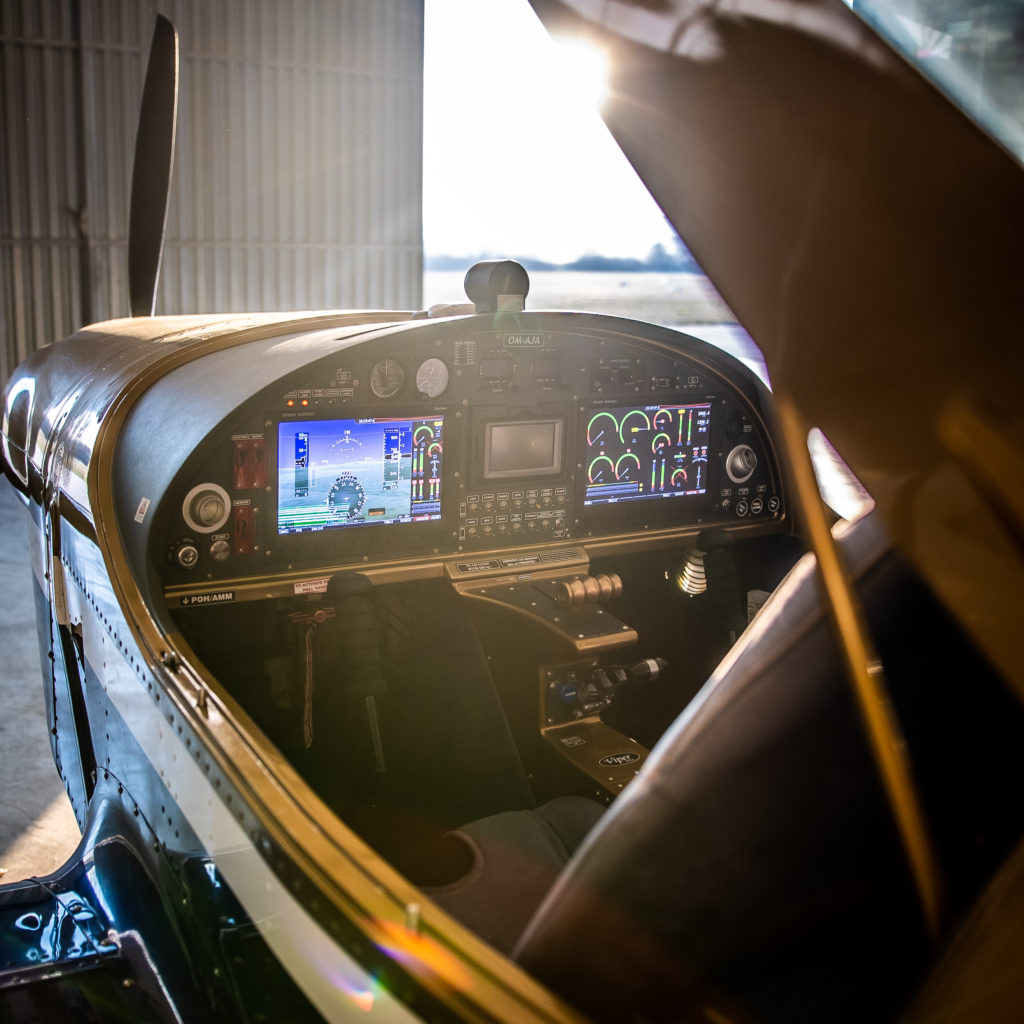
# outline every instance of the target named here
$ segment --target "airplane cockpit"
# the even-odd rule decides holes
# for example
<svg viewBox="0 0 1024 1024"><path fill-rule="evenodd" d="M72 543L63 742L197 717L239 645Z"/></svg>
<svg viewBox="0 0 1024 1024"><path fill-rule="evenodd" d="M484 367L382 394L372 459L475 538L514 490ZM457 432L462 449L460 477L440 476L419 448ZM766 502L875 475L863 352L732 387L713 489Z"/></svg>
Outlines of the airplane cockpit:
<svg viewBox="0 0 1024 1024"><path fill-rule="evenodd" d="M208 336L177 351L125 412L110 454L113 507L141 598L165 640L164 667L199 678L201 708L214 702L231 732L282 780L296 773L318 823L348 829L430 900L597 1019L609 1019L654 991L654 1007L692 998L679 947L707 980L739 970L726 988L769 1018L792 1009L762 974L774 955L778 978L827 939L831 949L820 985L799 984L799 1007L830 1006L874 943L877 913L889 915L892 967L850 1004L852 1015L889 1011L925 957L926 943L891 820L873 769L787 491L768 388L736 357L667 328L601 315L524 310L525 271L501 260L469 272L491 282L461 315L265 325ZM921 716L921 678L977 656L901 565L870 516L842 529L848 558L880 637L921 654L893 674L909 675L907 721ZM942 850L968 899L1011 841L992 806L941 786L932 812L959 838L976 815L976 848ZM1017 717L995 680L977 683L978 730L966 729L956 771L965 781L1011 770L1013 742L981 744L996 719L1013 734ZM730 941L709 950L699 905L713 891L716 906L792 918L792 936L757 946L754 969ZM920 728L928 778L946 779L943 731L958 719L953 689L937 684ZM648 943L664 900L673 937L650 958L612 956L589 925ZM563 949L585 949L607 983L596 985L564 962ZM814 893L818 885L843 895L823 920ZM510 300L509 267L523 280ZM755 868L745 860L759 848L766 861Z"/></svg>
<svg viewBox="0 0 1024 1024"><path fill-rule="evenodd" d="M1022 526L1012 480L1018 467L1020 350L1004 342L1020 319L1020 165L861 20L864 4L739 11L532 0L546 27L600 41L614 57L615 85L603 114L626 155L766 356L775 392L739 358L677 329L603 314L532 308L526 270L509 260L483 261L465 275L468 303L428 309L153 316L176 114L177 37L158 17L140 122L141 175L165 200L132 202L131 318L100 322L25 360L3 395L2 468L26 504L51 750L85 838L60 875L0 897L22 945L0 974L13 993L103 966L122 1019L347 1020L371 1011L386 1020L623 1021L1013 1020L1018 1011L1024 891L1024 743L1018 631ZM808 452L814 435L829 439L865 501L855 514L832 514ZM958 18L945 37L884 11L866 14L928 64L970 26ZM86 906L97 940L40 963L35 935Z"/></svg>
<svg viewBox="0 0 1024 1024"><path fill-rule="evenodd" d="M498 261L473 268L466 282L478 312L393 322L271 331L181 359L144 393L125 416L112 460L113 499L144 600L176 644L174 656L201 673L238 721L264 737L338 819L426 894L508 954L567 855L636 776L659 738L691 700L804 549L794 532L766 387L742 362L708 344L662 327L612 317L523 310L528 281L519 265ZM507 819L563 834L552 855L506 863L519 840L485 824ZM488 888L498 878L519 888L515 912ZM483 833L460 830L481 821Z"/></svg>
<svg viewBox="0 0 1024 1024"><path fill-rule="evenodd" d="M248 342L245 360L231 349L185 363L144 396L125 422L116 499L140 522L128 545L145 563L153 598L208 669L346 821L359 820L370 843L402 861L388 804L419 792L416 814L430 842L464 820L518 806L532 785L541 798L577 791L607 803L636 775L653 743L704 681L756 609L797 557L764 385L741 363L704 343L657 326L572 313L515 311L296 333ZM155 423L176 427L152 459Z"/></svg>

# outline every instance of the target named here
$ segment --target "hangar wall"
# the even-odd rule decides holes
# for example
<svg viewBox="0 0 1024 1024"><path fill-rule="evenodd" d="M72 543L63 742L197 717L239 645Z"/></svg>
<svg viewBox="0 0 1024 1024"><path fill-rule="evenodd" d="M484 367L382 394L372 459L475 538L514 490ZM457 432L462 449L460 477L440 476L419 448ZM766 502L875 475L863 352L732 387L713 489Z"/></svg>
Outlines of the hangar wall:
<svg viewBox="0 0 1024 1024"><path fill-rule="evenodd" d="M4 154L0 182L0 382L26 354L91 322L128 314L127 227L132 157L142 85L155 14L165 13L179 29L181 58L177 149L156 313L359 307L419 308L422 288L422 128L423 0L25 0L0 2L0 131Z"/></svg>

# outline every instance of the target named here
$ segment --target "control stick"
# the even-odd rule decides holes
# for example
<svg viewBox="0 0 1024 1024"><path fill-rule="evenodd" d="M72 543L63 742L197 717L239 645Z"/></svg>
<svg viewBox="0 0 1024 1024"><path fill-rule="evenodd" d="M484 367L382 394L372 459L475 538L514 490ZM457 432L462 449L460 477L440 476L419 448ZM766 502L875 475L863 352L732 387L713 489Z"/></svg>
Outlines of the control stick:
<svg viewBox="0 0 1024 1024"><path fill-rule="evenodd" d="M371 581L363 575L349 572L338 572L330 579L326 592L327 599L335 602L337 613L335 629L344 687L351 695L364 697L376 771L382 774L386 769L382 736L376 704L376 697L387 693L388 685L382 674L380 640L377 619L369 598L372 587Z"/></svg>

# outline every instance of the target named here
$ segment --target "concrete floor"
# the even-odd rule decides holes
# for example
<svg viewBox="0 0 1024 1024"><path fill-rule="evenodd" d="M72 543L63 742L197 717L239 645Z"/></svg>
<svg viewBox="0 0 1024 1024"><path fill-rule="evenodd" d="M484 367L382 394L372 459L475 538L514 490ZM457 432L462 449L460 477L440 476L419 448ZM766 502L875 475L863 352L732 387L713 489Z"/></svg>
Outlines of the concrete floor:
<svg viewBox="0 0 1024 1024"><path fill-rule="evenodd" d="M44 709L42 679L32 596L33 583L28 553L28 515L6 478L0 477L0 694L0 884L49 873L61 866L75 848L81 835L51 756Z"/></svg>

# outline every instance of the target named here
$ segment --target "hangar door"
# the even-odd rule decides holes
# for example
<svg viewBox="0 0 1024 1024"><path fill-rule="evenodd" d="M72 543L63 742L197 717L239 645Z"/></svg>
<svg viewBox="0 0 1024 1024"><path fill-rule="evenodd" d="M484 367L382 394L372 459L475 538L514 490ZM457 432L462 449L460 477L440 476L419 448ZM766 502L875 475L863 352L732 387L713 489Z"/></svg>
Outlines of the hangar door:
<svg viewBox="0 0 1024 1024"><path fill-rule="evenodd" d="M181 55L178 137L157 313L356 307L418 308L422 289L421 197L423 0L159 0L5 0L0 6L0 126L5 154L0 183L0 379L5 379L26 354L91 322L128 314L127 229L132 154L146 60L156 12L169 16L179 30Z"/></svg>

